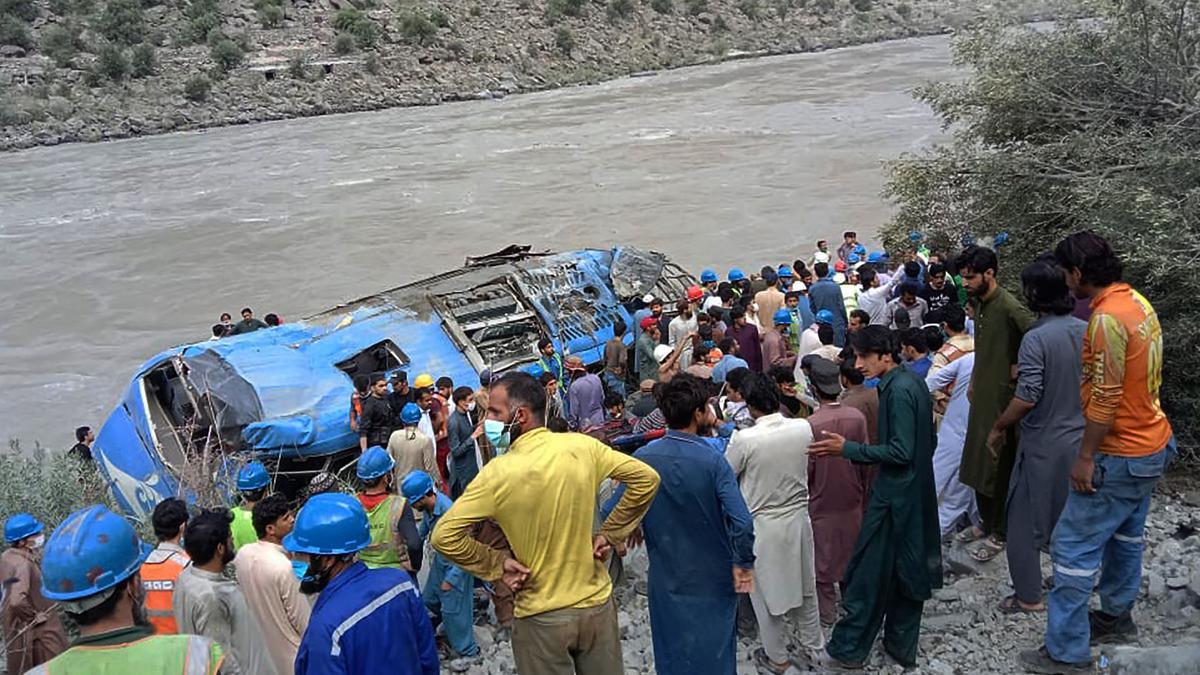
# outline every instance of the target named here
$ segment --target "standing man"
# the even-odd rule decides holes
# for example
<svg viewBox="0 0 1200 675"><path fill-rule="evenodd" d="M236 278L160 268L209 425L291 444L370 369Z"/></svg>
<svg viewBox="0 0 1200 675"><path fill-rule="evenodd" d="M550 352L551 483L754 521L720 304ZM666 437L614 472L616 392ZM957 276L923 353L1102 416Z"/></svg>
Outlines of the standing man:
<svg viewBox="0 0 1200 675"><path fill-rule="evenodd" d="M927 269L926 282L920 293L920 298L926 302L928 312L942 310L950 305L958 305L958 294L957 289L952 282L948 282L945 266L941 262L930 263Z"/></svg>
<svg viewBox="0 0 1200 675"><path fill-rule="evenodd" d="M855 669L863 667L882 624L884 630L883 649L904 668L915 667L923 604L942 583L941 551L933 483L932 456L935 442L930 397L924 383L901 367L898 346L884 326L869 326L855 335L854 346L857 367L865 377L879 378L880 411L879 446L846 441L840 434L828 432L809 449L812 456L841 456L857 463L879 463L855 550L846 570L843 603L847 615L834 628L824 664L828 669Z"/></svg>
<svg viewBox="0 0 1200 675"><path fill-rule="evenodd" d="M928 373L925 382L936 403L938 395L949 392L945 399L944 415L941 419L933 461L934 478L938 504L939 529L943 536L952 534L964 514L978 521L974 492L959 479L970 408L968 392L975 362L975 352L967 352L943 368Z"/></svg>
<svg viewBox="0 0 1200 675"><path fill-rule="evenodd" d="M537 343L537 348L539 357L537 362L531 367L530 372L535 378L544 373L550 373L560 382L565 382L565 374L562 356L557 353L552 340L548 338L540 338Z"/></svg>
<svg viewBox="0 0 1200 675"><path fill-rule="evenodd" d="M299 581L293 570L293 565L282 545L283 538L292 531L295 519L287 498L280 494L272 494L257 503L252 514L258 541L243 546L238 552L233 562L246 601L261 628L266 649L278 674L294 673L294 665L301 638L309 624L310 604L300 591ZM318 494L308 499L316 499Z"/></svg>
<svg viewBox="0 0 1200 675"><path fill-rule="evenodd" d="M240 468L237 478L237 486L242 503L232 509L233 520L231 527L235 550L258 539L253 525L252 512L255 504L263 498L271 482L270 475L262 463L254 461Z"/></svg>
<svg viewBox="0 0 1200 675"><path fill-rule="evenodd" d="M755 295L754 300L758 307L757 314L764 330L770 328L770 324L778 310L783 307L785 300L785 294L779 290L777 283L778 279L776 272L770 268L763 268L764 277L767 287Z"/></svg>
<svg viewBox="0 0 1200 675"><path fill-rule="evenodd" d="M55 530L47 543L42 565L42 595L56 603L79 628L79 635L70 649L30 671L26 675L49 675L85 673L180 673L215 675L221 671L224 659L222 648L210 639L194 635L156 635L145 621L144 590L138 570L151 551L125 519L100 504L71 513Z"/></svg>
<svg viewBox="0 0 1200 675"><path fill-rule="evenodd" d="M95 439L95 434L89 426L80 426L75 431L75 437L77 442L68 452L68 454L83 462L91 463L92 459L91 447Z"/></svg>
<svg viewBox="0 0 1200 675"><path fill-rule="evenodd" d="M421 431L418 426L422 418L422 411L416 403L406 403L401 412L402 427L393 432L388 442L387 451L396 463L395 476L402 477L412 470L423 470L432 475L439 475L433 440Z"/></svg>
<svg viewBox="0 0 1200 675"><path fill-rule="evenodd" d="M788 334L790 346L793 353L799 353L799 342L801 333L814 323L815 319L810 304L800 291L790 291L785 294L785 307L791 316L791 321Z"/></svg>
<svg viewBox="0 0 1200 675"><path fill-rule="evenodd" d="M359 558L368 568L389 567L413 572L419 570L423 548L418 535L413 511L405 499L395 494L392 489L395 462L387 452L378 446L374 446L360 457L355 473L365 488L356 495L367 515L370 529L370 543L360 551Z"/></svg>
<svg viewBox="0 0 1200 675"><path fill-rule="evenodd" d="M313 606L311 621L301 643L292 672L304 675L342 675L350 673L393 673L399 675L438 675L437 651L432 628L411 577L404 571L389 568L369 569L356 556L370 541L368 519L359 501L345 494L327 493L312 497L299 512L294 530L285 537L285 546L295 557L301 590L307 595L319 595Z"/></svg>
<svg viewBox="0 0 1200 675"><path fill-rule="evenodd" d="M474 424L471 419L469 411L474 392L468 387L459 387L452 392L453 409L448 424L448 431L450 446L450 494L457 498L480 470L480 459L476 439L482 436L482 427Z"/></svg>
<svg viewBox="0 0 1200 675"><path fill-rule="evenodd" d="M867 424L868 445L878 445L879 397L878 390L874 387L865 386L865 376L857 369L855 357L851 357L844 360L839 366L840 378L843 389L841 401L845 406L856 409L863 414Z"/></svg>
<svg viewBox="0 0 1200 675"><path fill-rule="evenodd" d="M1122 280L1122 263L1107 241L1090 231L1067 236L1055 249L1055 258L1067 274L1067 284L1078 297L1090 298L1092 311L1083 342L1083 380L1081 398L1086 426L1071 474L1071 489L1051 540L1056 585L1050 590L1045 644L1040 650L1021 653L1021 661L1030 672L1091 672L1089 641L1116 642L1132 640L1138 631L1129 613L1139 593L1146 518L1153 490L1175 453L1175 442L1158 395L1162 379L1162 330L1155 311L1146 299ZM1100 611L1088 611L1089 598L1098 581Z"/></svg>
<svg viewBox="0 0 1200 675"><path fill-rule="evenodd" d="M956 261L974 313L976 358L969 393L970 411L960 473L961 481L975 490L976 502L984 526L975 533L988 536L971 556L980 563L990 560L1004 551L1007 522L1005 504L1017 446L1016 427L1010 427L994 446L989 446L988 434L1014 395L1018 357L1021 340L1033 321L1032 313L996 281L998 262L994 250L972 245L962 251Z"/></svg>
<svg viewBox="0 0 1200 675"><path fill-rule="evenodd" d="M544 428L546 401L541 385L524 373L508 373L493 384L484 431L497 448L509 448L503 460L489 463L442 519L432 536L433 547L466 571L487 581L501 579L518 594L512 639L516 667L520 672L619 675L624 672L610 577L604 562L614 546L621 546L648 509L660 482L657 473L647 465L584 435L551 433ZM597 533L593 534L596 488L606 476L625 484L627 491ZM507 535L515 558L478 543L470 536L475 523L493 518Z"/></svg>
<svg viewBox="0 0 1200 675"><path fill-rule="evenodd" d="M386 378L381 372L371 375L369 389L369 396L362 403L362 411L359 421L359 443L360 451L365 451L368 447L377 445L386 446L390 437L395 419L395 414L392 410L388 400L388 387Z"/></svg>
<svg viewBox="0 0 1200 675"><path fill-rule="evenodd" d="M892 315L888 306L891 299L893 290L899 282L901 275L892 275L885 283L881 281L881 276L876 269L869 265L859 269L859 282L861 289L858 295L858 303L859 309L867 312L870 319L869 324L890 325Z"/></svg>
<svg viewBox="0 0 1200 675"><path fill-rule="evenodd" d="M67 646L66 634L55 607L42 593L42 573L38 566L39 558L45 541L44 526L29 513L18 513L8 518L4 525L5 541L9 547L0 556L0 577L3 581L3 591L0 603L0 623L6 647L7 673L19 674L48 661L65 650Z"/></svg>
<svg viewBox="0 0 1200 675"><path fill-rule="evenodd" d="M857 468L847 459L840 457L808 457L808 485L810 493L810 513L816 552L815 569L821 624L831 627L838 619L837 590L834 586L841 583L861 526L867 498L866 487ZM807 418L815 437L821 437L824 431L836 433L853 442L868 444L867 422L862 412L838 401L842 391L839 368L833 361L822 358L812 363L810 381L821 406Z"/></svg>
<svg viewBox="0 0 1200 675"><path fill-rule="evenodd" d="M955 303L945 307L941 311L941 330L947 336L942 346L933 355L929 374L934 374L938 370L964 355L974 351L975 347L974 338L966 331L966 315L962 307Z"/></svg>
<svg viewBox="0 0 1200 675"><path fill-rule="evenodd" d="M407 372L403 371L396 371L391 378L391 392L388 396L388 400L393 412L398 415L408 403L414 403L416 398L414 390L410 386L408 380Z"/></svg>
<svg viewBox="0 0 1200 675"><path fill-rule="evenodd" d="M658 382L659 363L654 354L655 348L659 343L659 328L657 320L651 315L642 319L641 324L641 334L637 339L635 353L635 369L638 375L643 381L648 380Z"/></svg>
<svg viewBox="0 0 1200 675"><path fill-rule="evenodd" d="M668 345L674 348L686 342L680 360L681 369L685 369L691 363L691 348L692 335L698 331L698 323L691 303L687 300L681 300L676 304L677 312L676 317L672 319L668 325Z"/></svg>
<svg viewBox="0 0 1200 675"><path fill-rule="evenodd" d="M180 634L205 636L218 644L227 656L222 671L244 675L277 675L268 655L262 647L263 636L238 584L223 575L225 568L235 557L231 527L233 516L223 509L215 511L203 511L188 522L185 548L193 563L179 575L173 598L173 610Z"/></svg>
<svg viewBox="0 0 1200 675"><path fill-rule="evenodd" d="M604 381L610 391L616 393L623 399L626 395L626 379L628 372L628 351L623 340L627 328L625 322L619 319L613 324L613 337L606 342L604 350ZM487 406L483 406L484 411Z"/></svg>
<svg viewBox="0 0 1200 675"><path fill-rule="evenodd" d="M158 544L143 564L140 573L145 592L145 604L148 620L158 635L173 634L178 632L172 605L175 582L180 574L190 563L190 558L181 546L189 515L186 504L181 499L169 498L157 504L152 514L152 524Z"/></svg>
<svg viewBox="0 0 1200 675"><path fill-rule="evenodd" d="M928 307L925 300L919 297L920 287L916 282L905 282L900 287L898 297L890 301L887 305L887 313L893 317L890 328L895 329L900 328L894 317L901 312L907 313L908 319L908 327L919 328L923 325L925 316L928 311Z"/></svg>
<svg viewBox="0 0 1200 675"><path fill-rule="evenodd" d="M665 479L642 524L649 559L648 596L656 672L660 675L693 675L705 673L734 673L737 665L737 593L748 593L753 586L754 546L753 521L728 462L706 440L716 422L704 384L694 377L683 373L661 387L660 406L669 428L665 437L652 441L633 454Z"/></svg>
<svg viewBox="0 0 1200 675"><path fill-rule="evenodd" d="M833 315L834 343L837 347L843 347L845 343L845 335L848 318L842 293L839 287L829 276L829 265L824 263L816 263L813 268L817 279L809 288L809 295L813 312L818 315L823 310L827 310Z"/></svg>
<svg viewBox="0 0 1200 675"><path fill-rule="evenodd" d="M241 311L242 320L232 326L230 335L236 335L249 333L269 327L266 323L254 317L252 309L248 307L244 307Z"/></svg>
<svg viewBox="0 0 1200 675"><path fill-rule="evenodd" d="M757 326L746 319L745 309L740 306L735 306L730 313L732 323L727 332L727 336L731 337L737 341L738 345L737 355L745 361L753 372L762 372L763 366L760 335Z"/></svg>
<svg viewBox="0 0 1200 675"><path fill-rule="evenodd" d="M844 261L847 260L850 254L855 252L859 245L857 241L857 234L853 231L846 231L843 235L843 243L837 248L837 259ZM816 274L819 277L824 276L819 273Z"/></svg>
<svg viewBox="0 0 1200 675"><path fill-rule="evenodd" d="M599 376L588 372L581 357L573 355L566 359L566 368L571 381L567 394L567 421L572 430L581 431L602 424L605 418L604 403L604 388Z"/></svg>
<svg viewBox="0 0 1200 675"><path fill-rule="evenodd" d="M807 450L812 440L811 426L805 419L787 419L781 415L778 389L768 376L751 372L742 383L741 393L754 420L754 426L734 432L724 456L733 469L754 520L755 579L750 596L763 647L754 654L755 664L766 671L782 674L788 671L790 663L785 616L791 616L799 631L798 640L804 649L806 660L810 662L825 643L821 628L816 588L814 539L808 508Z"/></svg>
<svg viewBox="0 0 1200 675"><path fill-rule="evenodd" d="M774 313L773 327L764 334L762 341L762 350L764 362L764 367L768 370L773 367L784 367L790 371L795 365L796 353L791 351L787 335L788 330L792 323L792 314L786 309L781 308Z"/></svg>

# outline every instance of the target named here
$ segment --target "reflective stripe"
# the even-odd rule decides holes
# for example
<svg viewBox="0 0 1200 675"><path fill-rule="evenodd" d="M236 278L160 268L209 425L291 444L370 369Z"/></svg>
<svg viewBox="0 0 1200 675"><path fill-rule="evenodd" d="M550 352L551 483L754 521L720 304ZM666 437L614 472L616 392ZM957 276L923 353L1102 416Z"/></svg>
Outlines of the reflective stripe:
<svg viewBox="0 0 1200 675"><path fill-rule="evenodd" d="M1121 533L1114 533L1113 538L1118 541L1135 544L1139 544L1143 543L1143 537L1132 537L1120 534Z"/></svg>
<svg viewBox="0 0 1200 675"><path fill-rule="evenodd" d="M1069 568L1055 564L1054 567L1055 571L1059 572L1065 575L1079 577L1092 577L1098 570L1094 569L1090 570L1074 568Z"/></svg>
<svg viewBox="0 0 1200 675"><path fill-rule="evenodd" d="M197 636L189 636L187 648L186 659L183 675L209 675L212 651L211 647L212 643L209 639Z"/></svg>
<svg viewBox="0 0 1200 675"><path fill-rule="evenodd" d="M174 617L173 611L169 610L152 609L146 608L145 612L148 617Z"/></svg>
<svg viewBox="0 0 1200 675"><path fill-rule="evenodd" d="M364 607L356 612L340 624L333 632L331 638L332 645L331 650L331 656L340 656L341 652L340 641L341 637L358 623L382 606L402 593L414 590L414 586L409 580L393 587L373 600Z"/></svg>

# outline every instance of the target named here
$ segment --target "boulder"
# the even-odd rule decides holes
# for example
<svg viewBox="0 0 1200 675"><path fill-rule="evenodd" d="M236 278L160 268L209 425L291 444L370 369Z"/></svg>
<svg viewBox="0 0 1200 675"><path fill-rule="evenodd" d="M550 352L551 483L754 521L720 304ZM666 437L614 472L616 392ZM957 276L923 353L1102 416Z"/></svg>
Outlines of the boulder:
<svg viewBox="0 0 1200 675"><path fill-rule="evenodd" d="M0 47L0 57L9 58L22 58L26 56L26 52L24 48L17 45L4 45Z"/></svg>
<svg viewBox="0 0 1200 675"><path fill-rule="evenodd" d="M1196 673L1197 664L1200 660L1200 642L1190 642L1171 646L1146 648L1127 646L1119 646L1105 651L1103 655L1107 660L1108 672L1114 675L1187 675Z"/></svg>

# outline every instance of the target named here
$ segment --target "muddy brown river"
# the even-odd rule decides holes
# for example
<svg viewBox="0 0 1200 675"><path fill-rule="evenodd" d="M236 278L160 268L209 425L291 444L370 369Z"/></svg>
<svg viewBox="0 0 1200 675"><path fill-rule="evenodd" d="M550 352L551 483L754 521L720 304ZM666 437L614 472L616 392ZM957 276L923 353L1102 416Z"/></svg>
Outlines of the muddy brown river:
<svg viewBox="0 0 1200 675"><path fill-rule="evenodd" d="M623 243L661 250L689 268L757 267L811 253L816 238L836 239L842 229L855 228L869 237L890 211L881 194L884 161L927 145L941 132L927 107L909 97L913 86L952 75L948 38L935 36L811 54L737 62L499 100L306 119L106 143L35 149L0 158L0 436L68 448L75 425L101 425L137 366L169 345L206 338L222 310L235 314L244 305L290 319L462 264L463 258L519 242L556 250Z"/></svg>

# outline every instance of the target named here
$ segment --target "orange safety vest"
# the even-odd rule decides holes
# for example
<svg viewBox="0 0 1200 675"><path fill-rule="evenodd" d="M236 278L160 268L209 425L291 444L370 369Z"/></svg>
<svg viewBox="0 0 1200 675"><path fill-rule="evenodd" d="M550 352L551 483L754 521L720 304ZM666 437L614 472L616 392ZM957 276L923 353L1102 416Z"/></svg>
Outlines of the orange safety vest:
<svg viewBox="0 0 1200 675"><path fill-rule="evenodd" d="M140 568L140 573L145 593L145 606L148 619L158 635L178 634L177 623L172 609L173 593L178 576L191 562L189 557L185 553L173 546L167 548L162 543L150 555Z"/></svg>

